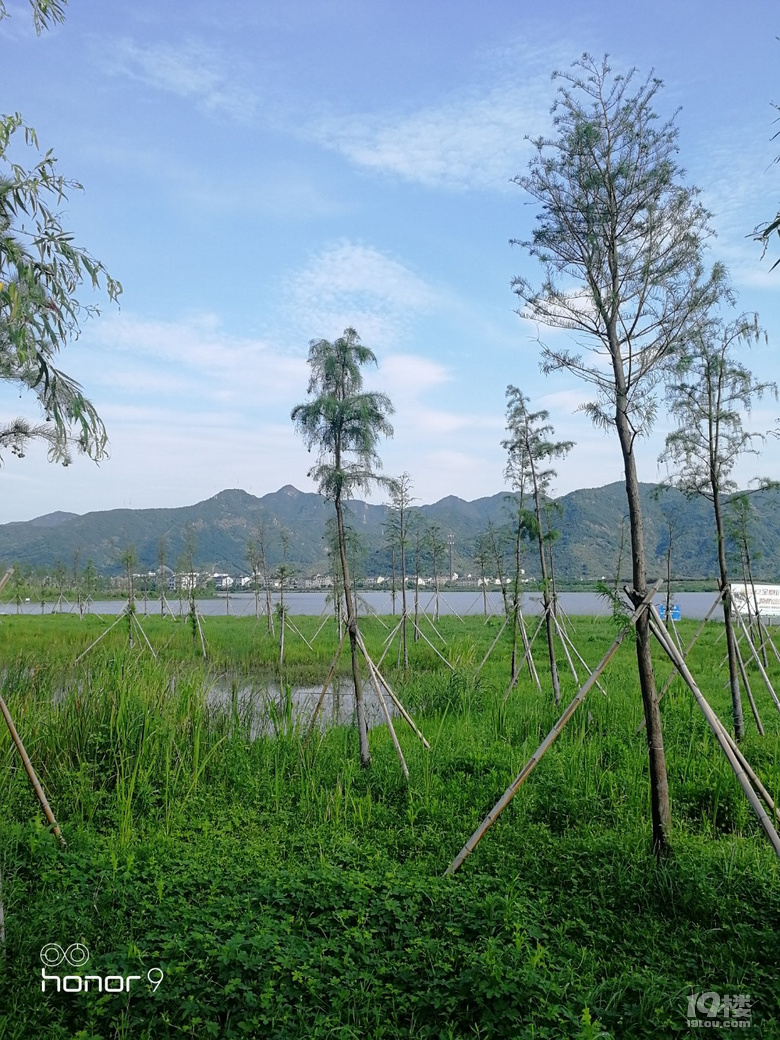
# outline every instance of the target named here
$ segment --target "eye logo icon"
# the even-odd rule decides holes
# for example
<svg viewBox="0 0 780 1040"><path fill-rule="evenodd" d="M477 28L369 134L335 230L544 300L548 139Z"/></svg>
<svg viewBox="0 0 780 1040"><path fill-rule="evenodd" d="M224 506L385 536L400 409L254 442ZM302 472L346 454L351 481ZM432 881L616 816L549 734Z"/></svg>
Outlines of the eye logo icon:
<svg viewBox="0 0 780 1040"><path fill-rule="evenodd" d="M49 968L57 967L64 961L69 965L76 968L84 967L91 957L87 947L79 943L72 944L64 950L58 943L47 943L40 951L40 958L43 964Z"/></svg>

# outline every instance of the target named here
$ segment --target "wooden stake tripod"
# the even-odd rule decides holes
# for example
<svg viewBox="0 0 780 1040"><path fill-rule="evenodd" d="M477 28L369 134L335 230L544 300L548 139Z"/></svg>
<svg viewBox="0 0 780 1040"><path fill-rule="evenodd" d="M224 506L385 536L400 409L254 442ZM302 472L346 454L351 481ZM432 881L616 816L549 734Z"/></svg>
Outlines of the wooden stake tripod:
<svg viewBox="0 0 780 1040"><path fill-rule="evenodd" d="M387 697L391 700L398 712L404 719L427 750L431 749L429 743L414 722L368 652L359 629L355 624L355 630L357 645L368 667L372 684L385 717L402 771L406 779L409 780L409 771L399 743L387 702ZM321 692L310 721L304 743L304 749L311 738L327 692L333 680L343 648L349 633L345 628L330 666Z"/></svg>
<svg viewBox="0 0 780 1040"><path fill-rule="evenodd" d="M116 620L97 637L76 659L75 664L79 663L105 636L124 620L128 623L130 645L132 646L132 633L135 627L140 633L149 650L154 658L158 658L138 618L133 604L128 601L122 612L117 616Z"/></svg>
<svg viewBox="0 0 780 1040"><path fill-rule="evenodd" d="M473 851L512 799L566 725L628 633L643 612L649 611L651 631L689 687L735 774L775 851L780 859L780 838L761 801L770 809L776 819L780 820L780 814L771 797L717 716L701 693L685 663L684 657L666 630L651 600L660 584L660 580L641 599L635 598L635 608L630 618L604 656L537 749L446 870L445 875L454 874Z"/></svg>

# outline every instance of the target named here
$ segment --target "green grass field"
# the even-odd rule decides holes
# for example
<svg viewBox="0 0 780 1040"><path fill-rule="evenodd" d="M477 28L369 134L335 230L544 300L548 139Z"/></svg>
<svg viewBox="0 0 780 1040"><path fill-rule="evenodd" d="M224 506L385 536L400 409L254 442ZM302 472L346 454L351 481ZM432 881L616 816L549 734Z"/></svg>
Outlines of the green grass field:
<svg viewBox="0 0 780 1040"><path fill-rule="evenodd" d="M748 994L753 1006L747 1036L780 1037L780 897L778 862L691 695L676 679L662 703L674 827L673 854L660 864L651 857L647 758L631 642L624 644L587 700L493 829L454 877L443 877L449 863L558 717L549 694L540 695L526 671L505 705L510 639L505 631L486 666L476 672L502 621L447 618L423 629L453 670L425 642L410 643L410 672L398 671L396 649L389 650L382 669L432 745L427 752L402 720L396 726L412 778L404 782L386 724L371 730L372 766L360 769L356 732L350 724L318 731L306 746L291 694L298 685L321 683L336 646L335 624L294 617L303 638L288 629L281 673L276 639L252 619L206 618L209 659L204 664L187 623L148 617L143 624L159 660L121 622L77 665L74 660L109 624L95 617L7 617L0 624L3 694L68 842L63 850L48 829L5 726L0 723L0 862L6 938L0 957L0 1039L7 1040L206 1038L621 1038L691 1036L686 1012L690 993ZM773 796L780 796L780 716L752 666L749 672L767 733L761 739L749 713L744 752ZM729 723L722 626L712 623L691 654L691 668L716 711ZM571 637L590 666L595 665L616 634L609 620L575 619ZM92 953L87 968L52 967L43 993L40 952L48 943L84 945ZM56 992L67 971L101 978L135 976L129 992ZM376 660L393 621L370 619L361 625ZM565 703L578 688L560 654ZM548 672L540 639L534 655L544 689ZM657 652L659 688L671 668ZM780 667L770 655L770 673L780 686ZM684 640L696 629L692 622L679 625Z"/></svg>

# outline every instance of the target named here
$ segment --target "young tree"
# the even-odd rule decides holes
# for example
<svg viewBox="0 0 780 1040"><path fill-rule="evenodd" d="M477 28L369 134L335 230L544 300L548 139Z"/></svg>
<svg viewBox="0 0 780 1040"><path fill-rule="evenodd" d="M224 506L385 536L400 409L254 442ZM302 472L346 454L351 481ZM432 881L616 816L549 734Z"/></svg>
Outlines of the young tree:
<svg viewBox="0 0 780 1040"><path fill-rule="evenodd" d="M508 528L504 525L498 526L490 519L483 535L490 557L490 561L494 567L502 597L505 615L509 617L511 610L507 586L506 567L506 558Z"/></svg>
<svg viewBox="0 0 780 1040"><path fill-rule="evenodd" d="M430 521L426 524L425 541L431 557L432 574L434 583L434 621L438 622L440 617L439 604L439 594L440 590L439 579L441 562L446 550L446 545L440 525L434 521Z"/></svg>
<svg viewBox="0 0 780 1040"><path fill-rule="evenodd" d="M413 636L414 643L418 642L420 637L419 620L419 593L421 581L421 559L425 536L424 518L417 512L412 521L411 526L414 545L414 562L415 572L414 595Z"/></svg>
<svg viewBox="0 0 780 1040"><path fill-rule="evenodd" d="M519 493L521 508L527 492L533 499L533 515L527 519L526 526L531 534L535 534L538 546L545 622L554 698L554 704L559 704L561 698L560 685L555 652L554 592L547 566L547 549L552 544L543 517L544 505L556 472L549 464L553 459L565 457L574 445L571 441L553 442L547 438L555 432L553 426L547 422L550 413L543 410L532 414L528 409L529 401L518 388L511 385L507 387L507 428L510 436L501 445L509 452L505 475Z"/></svg>
<svg viewBox="0 0 780 1040"><path fill-rule="evenodd" d="M296 572L296 567L288 562L290 539L290 533L286 528L282 528L280 534L282 550L282 558L272 577L279 583L280 597L276 610L280 625L279 650L280 669L284 662L284 653L286 622L288 607L285 603L285 591L289 582L294 576Z"/></svg>
<svg viewBox="0 0 780 1040"><path fill-rule="evenodd" d="M741 740L745 733L740 690L738 663L726 553L726 533L724 523L724 500L737 489L731 475L738 458L745 453L757 453L754 445L762 435L745 431L742 413L749 412L754 402L768 392L777 393L776 384L756 382L749 370L738 360L738 354L761 335L756 317L744 315L727 325L715 318L706 323L689 339L687 352L676 364L674 381L669 385L670 407L679 427L667 436L665 450L661 458L676 470L671 482L688 496L703 496L713 504L722 602L726 637L735 739Z"/></svg>
<svg viewBox="0 0 780 1040"><path fill-rule="evenodd" d="M749 627L751 632L757 629L759 650L765 667L769 664L766 649L761 630L762 627L752 563L762 557L761 551L755 548L751 531L752 523L755 517L750 492L741 492L730 497L728 503L728 515L726 519L726 529L727 537L732 544L739 561L746 597ZM758 490L775 487L774 482L761 481Z"/></svg>
<svg viewBox="0 0 780 1040"><path fill-rule="evenodd" d="M401 636L403 663L405 669L409 668L407 630L407 580L406 567L410 536L411 503L415 500L411 494L412 484L410 475L405 472L390 485L391 501L388 510L386 526L393 548L400 563L402 612L401 627Z"/></svg>
<svg viewBox="0 0 780 1040"><path fill-rule="evenodd" d="M99 581L99 575L92 559L88 558L82 574L81 584L83 592L84 600L86 609L89 610L89 605L97 589Z"/></svg>
<svg viewBox="0 0 780 1040"><path fill-rule="evenodd" d="M133 647L133 616L136 611L134 589L134 569L138 562L138 555L134 545L128 544L120 556L120 560L124 569L128 600L126 606L129 646Z"/></svg>
<svg viewBox="0 0 780 1040"><path fill-rule="evenodd" d="M159 590L160 606L160 617L164 616L166 600L165 594L166 582L165 572L166 568L166 553L167 549L165 536L163 534L158 541L157 548L157 578Z"/></svg>
<svg viewBox="0 0 780 1040"><path fill-rule="evenodd" d="M650 77L637 85L635 72L613 77L606 59L599 63L585 54L571 73L555 74L563 81L553 111L557 137L537 139L529 173L514 180L542 206L531 241L521 242L543 266L546 274L539 289L520 276L512 285L524 305L520 313L537 322L572 332L586 348L588 356L555 345L543 347L544 371L564 370L587 382L595 397L584 409L598 427L616 431L622 456L630 523L634 599L637 603L647 592L643 521L634 448L636 440L651 429L656 409L654 391L666 367L679 351L691 327L717 296L723 274L718 267L707 278L702 259L703 242L709 235L708 214L698 200L698 191L685 185L675 158L678 134L673 119L660 124L652 106L661 81ZM654 848L659 855L668 845L670 822L668 787L660 714L655 693L649 617L644 611L636 623L636 650L649 753Z"/></svg>
<svg viewBox="0 0 780 1040"><path fill-rule="evenodd" d="M491 553L486 531L479 534L476 542L474 554L474 562L480 573L480 582L482 590L483 606L483 613L486 617L488 612L487 597L487 584L486 569L491 560Z"/></svg>
<svg viewBox="0 0 780 1040"><path fill-rule="evenodd" d="M348 327L341 337L332 342L323 339L310 342L308 359L310 374L308 393L312 399L293 408L291 417L309 449L317 448L318 462L308 473L318 484L320 492L334 503L336 516L338 548L341 566L358 722L361 765L366 768L371 764L358 655L358 636L357 619L347 556L347 541L344 517L344 500L357 489L368 489L374 482L387 483L377 472L381 465L376 449L380 436L391 436L393 431L388 419L394 408L385 394L363 391L363 365L377 362L374 353L361 343L357 331Z"/></svg>
<svg viewBox="0 0 780 1040"><path fill-rule="evenodd" d="M37 398L46 421L34 423L22 418L0 423L0 454L5 447L21 458L28 442L39 438L47 443L51 460L69 464L72 446L97 460L106 454L107 436L102 421L77 382L56 367L56 356L69 340L78 336L82 320L97 309L80 301L80 292L85 284L94 289L104 288L111 300L117 301L122 287L92 255L73 242L73 236L63 229L58 206L81 185L58 174L55 156L49 150L28 170L11 158L18 139L38 150L37 134L18 113L0 116L0 378L31 391ZM37 31L64 19L64 4L56 0L31 0L33 16ZM5 4L0 2L0 21L7 16Z"/></svg>

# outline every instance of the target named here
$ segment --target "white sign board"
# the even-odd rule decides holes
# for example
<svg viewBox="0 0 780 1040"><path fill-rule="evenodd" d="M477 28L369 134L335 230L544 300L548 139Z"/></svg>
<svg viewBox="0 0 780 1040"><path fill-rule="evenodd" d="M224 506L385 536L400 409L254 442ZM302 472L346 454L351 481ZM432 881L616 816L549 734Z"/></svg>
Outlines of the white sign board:
<svg viewBox="0 0 780 1040"><path fill-rule="evenodd" d="M746 586L742 584L731 584L731 594L734 604L742 614L755 613L757 604L759 615L775 617L780 616L780 585L764 585Z"/></svg>

